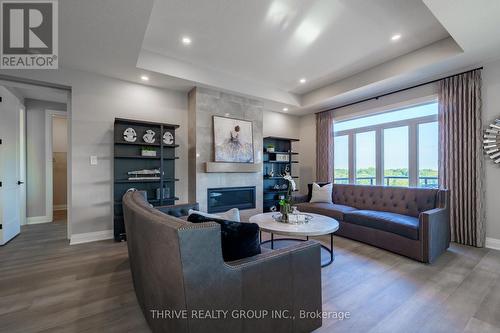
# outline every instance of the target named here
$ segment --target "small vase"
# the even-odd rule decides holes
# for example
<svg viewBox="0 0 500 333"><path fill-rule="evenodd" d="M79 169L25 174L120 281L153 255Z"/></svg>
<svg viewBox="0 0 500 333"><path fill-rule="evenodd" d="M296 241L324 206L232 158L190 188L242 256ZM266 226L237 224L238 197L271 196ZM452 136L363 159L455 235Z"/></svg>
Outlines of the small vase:
<svg viewBox="0 0 500 333"><path fill-rule="evenodd" d="M289 203L287 203L280 206L280 212L282 216L282 221L287 223L288 221L288 217L290 213L291 208Z"/></svg>

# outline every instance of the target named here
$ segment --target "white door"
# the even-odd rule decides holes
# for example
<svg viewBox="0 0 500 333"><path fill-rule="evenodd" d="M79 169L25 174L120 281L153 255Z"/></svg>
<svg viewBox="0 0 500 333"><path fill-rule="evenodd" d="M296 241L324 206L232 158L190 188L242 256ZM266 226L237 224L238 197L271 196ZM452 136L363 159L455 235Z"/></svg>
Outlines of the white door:
<svg viewBox="0 0 500 333"><path fill-rule="evenodd" d="M19 166L20 174L19 172L20 188L20 225L25 225L27 221L27 214L26 191L26 111L24 105L20 105L20 107L18 108L20 116L19 129L19 148L20 156L19 160L20 162Z"/></svg>
<svg viewBox="0 0 500 333"><path fill-rule="evenodd" d="M25 186L20 178L20 139L21 119L20 104L17 98L4 87L0 87L0 97L2 97L0 104L0 180L1 184L0 189L0 245L3 245L20 233L21 213L21 186Z"/></svg>

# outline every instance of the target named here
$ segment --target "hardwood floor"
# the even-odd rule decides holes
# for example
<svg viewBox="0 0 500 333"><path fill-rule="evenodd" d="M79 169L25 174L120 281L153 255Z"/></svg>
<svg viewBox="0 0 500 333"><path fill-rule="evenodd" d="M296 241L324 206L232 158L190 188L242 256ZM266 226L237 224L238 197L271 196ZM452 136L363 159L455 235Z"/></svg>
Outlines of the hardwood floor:
<svg viewBox="0 0 500 333"><path fill-rule="evenodd" d="M319 332L500 332L500 251L473 248L455 245L433 265L425 265L367 245L337 237L335 241L336 261L322 270L324 311L350 311L350 319L338 320L325 320ZM0 332L150 332L135 299L128 263L126 244L107 241L68 246L65 222L24 226L21 234L4 247L0 247Z"/></svg>

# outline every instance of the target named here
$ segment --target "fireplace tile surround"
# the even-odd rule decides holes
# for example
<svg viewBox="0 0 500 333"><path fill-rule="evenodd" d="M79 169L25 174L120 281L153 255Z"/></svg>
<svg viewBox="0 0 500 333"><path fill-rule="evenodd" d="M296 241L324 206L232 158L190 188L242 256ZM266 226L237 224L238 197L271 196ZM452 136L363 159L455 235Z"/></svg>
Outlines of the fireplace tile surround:
<svg viewBox="0 0 500 333"><path fill-rule="evenodd" d="M188 93L188 137L189 181L188 190L190 202L198 202L202 211L208 211L208 202L207 189L212 188L255 187L255 197L256 205L254 209L245 210L245 216L262 211L262 198L263 186L262 167L255 168L255 165L246 167L254 168L256 172L234 172L238 170L233 168L231 172L207 172L207 163L214 162L213 131L213 115L253 121L254 161L256 165L262 165L263 119L263 104L259 101L206 88L196 87Z"/></svg>

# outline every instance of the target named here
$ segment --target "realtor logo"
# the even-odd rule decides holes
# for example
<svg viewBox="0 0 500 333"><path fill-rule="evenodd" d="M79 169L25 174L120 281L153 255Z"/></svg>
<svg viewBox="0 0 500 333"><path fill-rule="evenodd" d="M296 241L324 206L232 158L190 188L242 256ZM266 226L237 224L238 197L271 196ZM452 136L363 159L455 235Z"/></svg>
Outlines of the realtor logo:
<svg viewBox="0 0 500 333"><path fill-rule="evenodd" d="M33 0L29 1L17 0L0 0L1 34L1 57L0 68L5 69L58 69L58 5L57 0Z"/></svg>

